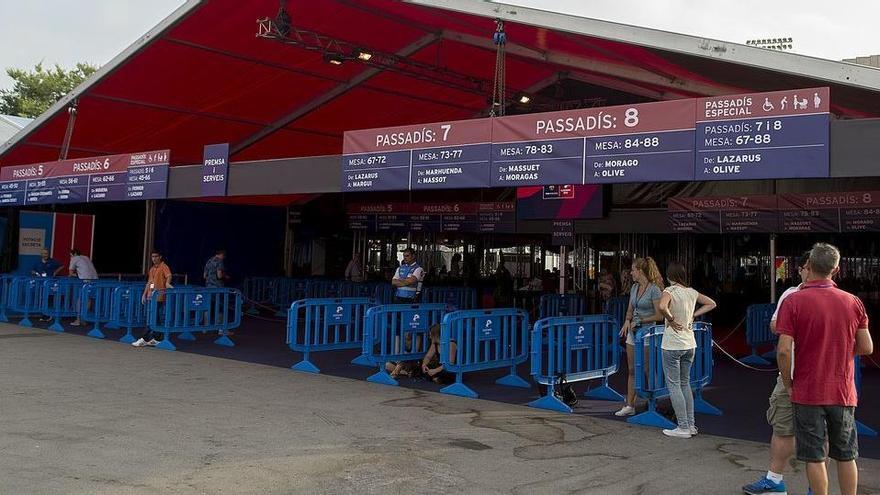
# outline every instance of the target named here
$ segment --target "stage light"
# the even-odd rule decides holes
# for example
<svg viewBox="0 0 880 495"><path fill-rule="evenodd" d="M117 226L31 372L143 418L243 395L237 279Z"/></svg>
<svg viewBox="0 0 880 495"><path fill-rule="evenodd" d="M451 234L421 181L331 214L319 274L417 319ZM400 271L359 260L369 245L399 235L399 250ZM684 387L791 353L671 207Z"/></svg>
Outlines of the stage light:
<svg viewBox="0 0 880 495"><path fill-rule="evenodd" d="M369 61L373 57L373 53L361 48L357 48L353 51L353 55L357 58L362 61Z"/></svg>
<svg viewBox="0 0 880 495"><path fill-rule="evenodd" d="M525 104L523 105L530 103L531 99L530 95L525 94L521 94L517 96L517 101L521 104Z"/></svg>
<svg viewBox="0 0 880 495"><path fill-rule="evenodd" d="M344 61L342 57L336 54L330 53L324 53L323 57L324 61L333 65L342 65Z"/></svg>

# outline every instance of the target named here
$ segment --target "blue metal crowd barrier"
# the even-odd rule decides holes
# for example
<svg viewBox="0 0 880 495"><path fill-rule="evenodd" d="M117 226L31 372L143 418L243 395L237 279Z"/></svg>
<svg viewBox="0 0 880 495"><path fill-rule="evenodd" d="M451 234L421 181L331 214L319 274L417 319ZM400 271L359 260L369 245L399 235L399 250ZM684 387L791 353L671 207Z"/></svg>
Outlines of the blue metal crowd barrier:
<svg viewBox="0 0 880 495"><path fill-rule="evenodd" d="M9 317L7 309L9 307L12 282L17 275L12 274L2 274L0 277L0 322L9 322Z"/></svg>
<svg viewBox="0 0 880 495"><path fill-rule="evenodd" d="M356 282L346 281L342 283L341 291L342 297L349 298L355 297L360 298L374 298L377 287L380 283L373 281ZM383 282L381 284L390 285L389 283Z"/></svg>
<svg viewBox="0 0 880 495"><path fill-rule="evenodd" d="M337 280L324 280L318 279L316 280L310 280L308 284L307 293L307 298L320 298L324 299L329 298L342 298L342 289L343 281Z"/></svg>
<svg viewBox="0 0 880 495"><path fill-rule="evenodd" d="M7 299L8 307L11 311L19 313L22 317L18 325L29 327L33 326L29 316L33 313L41 313L42 295L46 278L23 276L15 276L12 281Z"/></svg>
<svg viewBox="0 0 880 495"><path fill-rule="evenodd" d="M539 319L562 316L571 316L584 315L586 312L586 302L584 296L580 294L569 293L563 294L554 293L541 295Z"/></svg>
<svg viewBox="0 0 880 495"><path fill-rule="evenodd" d="M655 325L638 330L635 340L635 384L637 394L648 401L648 410L626 420L630 423L662 428L673 429L678 426L656 411L656 401L669 395L663 368L661 346L663 334L665 329L664 325ZM707 402L702 396L702 389L711 382L713 365L712 350L712 325L704 322L696 322L692 325L697 346L690 378L690 384L694 394L694 411L701 414L722 415L721 411Z"/></svg>
<svg viewBox="0 0 880 495"><path fill-rule="evenodd" d="M256 308L260 305L270 304L277 299L277 278L265 277L251 277L244 280L242 291L244 297L248 303L247 314L258 314L259 310Z"/></svg>
<svg viewBox="0 0 880 495"><path fill-rule="evenodd" d="M623 322L625 321L629 303L629 297L625 296L617 296L607 299L603 306L603 313L610 315L616 318L618 322L618 324L622 326Z"/></svg>
<svg viewBox="0 0 880 495"><path fill-rule="evenodd" d="M545 318L536 322L531 334L531 374L536 382L547 387L547 395L528 404L533 407L571 413L571 408L554 395L555 386L560 377L569 383L577 381L602 379L602 385L589 391L584 397L595 399L621 401L624 397L608 386L608 377L618 371L620 348L617 344L619 329L617 319L609 315L591 315Z"/></svg>
<svg viewBox="0 0 880 495"><path fill-rule="evenodd" d="M772 350L762 355L758 355L758 347L765 345L775 345L778 338L770 329L770 321L777 305L772 304L755 304L748 306L746 318L746 337L747 343L752 350L752 354L742 359L742 362L752 365L766 366L771 364L770 360L775 359L775 350Z"/></svg>
<svg viewBox="0 0 880 495"><path fill-rule="evenodd" d="M63 333L64 329L60 320L65 317L79 317L81 294L85 282L77 278L47 278L42 281L43 287L41 297L41 313L53 320L47 329Z"/></svg>
<svg viewBox="0 0 880 495"><path fill-rule="evenodd" d="M373 305L369 298L309 298L294 301L288 312L287 331L287 343L291 350L303 353L303 359L291 367L295 370L319 374L320 370L309 359L311 353L321 351L361 348L364 335L364 318L366 311Z"/></svg>
<svg viewBox="0 0 880 495"><path fill-rule="evenodd" d="M275 287L272 304L278 308L275 314L276 317L286 317L288 309L293 302L298 300L307 298L309 280L300 278L280 278L275 280Z"/></svg>
<svg viewBox="0 0 880 495"><path fill-rule="evenodd" d="M158 301L164 291L154 291L150 298L147 314L148 327L155 332L164 333L164 338L156 347L172 351L177 348L170 340L171 333L180 333L180 340L195 340L192 332L218 332L220 337L214 341L215 344L231 347L235 345L228 335L229 331L239 326L241 321L242 295L240 291L230 288L176 287L164 290L165 302Z"/></svg>
<svg viewBox="0 0 880 495"><path fill-rule="evenodd" d="M468 287L425 287L422 293L421 302L428 303L441 303L446 304L448 311L476 309L476 289Z"/></svg>
<svg viewBox="0 0 880 495"><path fill-rule="evenodd" d="M374 290L373 298L378 305L383 305L392 304L394 298L395 288L388 281L383 283L378 283Z"/></svg>
<svg viewBox="0 0 880 495"><path fill-rule="evenodd" d="M546 293L542 291L524 290L516 290L514 293L514 307L526 311L527 314L533 317L538 315L540 310L540 298Z"/></svg>
<svg viewBox="0 0 880 495"><path fill-rule="evenodd" d="M88 336L96 338L105 338L105 334L101 330L101 324L106 324L110 329L114 311L113 294L117 288L127 286L137 286L142 293L145 283L125 282L105 279L83 285L80 307L79 320L93 324L93 328L88 332Z"/></svg>
<svg viewBox="0 0 880 495"><path fill-rule="evenodd" d="M858 395L860 400L862 375L860 358L857 355L854 360L854 371L855 383ZM879 432L858 421L856 421L856 429L858 434L867 437L877 437Z"/></svg>
<svg viewBox="0 0 880 495"><path fill-rule="evenodd" d="M461 381L464 373L493 369L509 369L510 373L494 382L500 385L529 388L530 384L516 374L516 366L524 362L529 358L528 315L524 310L509 308L482 310L468 310L449 313L443 318L440 347L440 361L445 370L456 375L456 382L440 390L443 393L474 398L479 395ZM455 343L454 360L450 354L451 343Z"/></svg>
<svg viewBox="0 0 880 495"><path fill-rule="evenodd" d="M118 328L125 329L126 333L118 340L123 343L131 343L135 341L132 332L133 328L141 328L147 326L146 307L141 300L143 292L143 288L142 284L126 284L113 289L111 303L111 318L106 328Z"/></svg>
<svg viewBox="0 0 880 495"><path fill-rule="evenodd" d="M393 304L377 306L368 309L365 316L365 331L363 343L361 361L370 363L378 368L378 372L366 379L371 382L389 385L398 385L397 381L385 369L386 363L422 359L430 346L430 329L433 325L440 324L446 312L446 305L439 303L424 303L422 304Z"/></svg>

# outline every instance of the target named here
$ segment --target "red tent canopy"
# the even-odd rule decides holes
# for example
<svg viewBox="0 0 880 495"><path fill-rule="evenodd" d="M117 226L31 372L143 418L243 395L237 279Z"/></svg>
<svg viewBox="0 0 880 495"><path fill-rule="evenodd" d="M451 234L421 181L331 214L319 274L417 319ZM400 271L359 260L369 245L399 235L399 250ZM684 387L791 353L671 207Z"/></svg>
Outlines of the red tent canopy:
<svg viewBox="0 0 880 495"><path fill-rule="evenodd" d="M256 36L259 18L276 17L279 0L192 0L36 121L0 151L0 166L57 160L68 123L67 106L76 99L77 111L68 157L78 157L169 148L173 165L199 163L204 144L230 142L233 161L339 154L344 130L413 124L485 115L495 73L494 19L487 17L391 0L288 0L287 5L294 29L320 34L323 52ZM641 45L529 24L526 9L505 14L524 22L507 22L507 88L539 96L535 101L563 105L565 101L599 96L610 101L639 101L831 85L834 112L843 117L880 116L880 101L876 91L810 76L787 73L653 47L647 38ZM352 46L399 57L421 67L416 74L404 62L382 66L349 59L339 66L326 62L324 52ZM572 22L597 23L602 21L565 17ZM762 50L772 57L800 57ZM486 1L471 3L485 10ZM731 44L741 50L760 49Z"/></svg>

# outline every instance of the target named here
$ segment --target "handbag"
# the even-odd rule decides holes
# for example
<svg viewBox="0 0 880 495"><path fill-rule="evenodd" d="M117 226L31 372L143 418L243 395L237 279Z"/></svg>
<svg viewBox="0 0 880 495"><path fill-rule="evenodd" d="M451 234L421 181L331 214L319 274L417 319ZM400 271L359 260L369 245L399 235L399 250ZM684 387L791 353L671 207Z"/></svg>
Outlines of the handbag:
<svg viewBox="0 0 880 495"><path fill-rule="evenodd" d="M558 375L554 390L554 394L557 398L570 407L572 407L578 403L578 397L570 384L565 379L564 374Z"/></svg>

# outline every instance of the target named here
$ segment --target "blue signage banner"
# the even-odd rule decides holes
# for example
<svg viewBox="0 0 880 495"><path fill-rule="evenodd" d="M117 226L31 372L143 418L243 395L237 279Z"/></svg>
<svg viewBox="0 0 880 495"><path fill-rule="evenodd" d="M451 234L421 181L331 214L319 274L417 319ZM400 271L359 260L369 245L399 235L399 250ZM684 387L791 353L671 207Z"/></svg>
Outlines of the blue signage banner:
<svg viewBox="0 0 880 495"><path fill-rule="evenodd" d="M325 307L327 321L331 325L347 325L351 322L350 306L339 304Z"/></svg>
<svg viewBox="0 0 880 495"><path fill-rule="evenodd" d="M228 175L229 143L218 144L206 145L203 151L202 176L201 185L201 196L206 197L227 196Z"/></svg>
<svg viewBox="0 0 880 495"><path fill-rule="evenodd" d="M592 342L592 332L586 328L584 324L573 324L566 327L567 337L567 343L569 350L573 350L590 349Z"/></svg>
<svg viewBox="0 0 880 495"><path fill-rule="evenodd" d="M484 317L477 317L475 321L475 326L476 336L478 340L496 340L500 338L501 332L501 321L499 317L491 317L488 316Z"/></svg>
<svg viewBox="0 0 880 495"><path fill-rule="evenodd" d="M737 180L829 177L829 88L816 88L698 99L695 180Z"/></svg>

